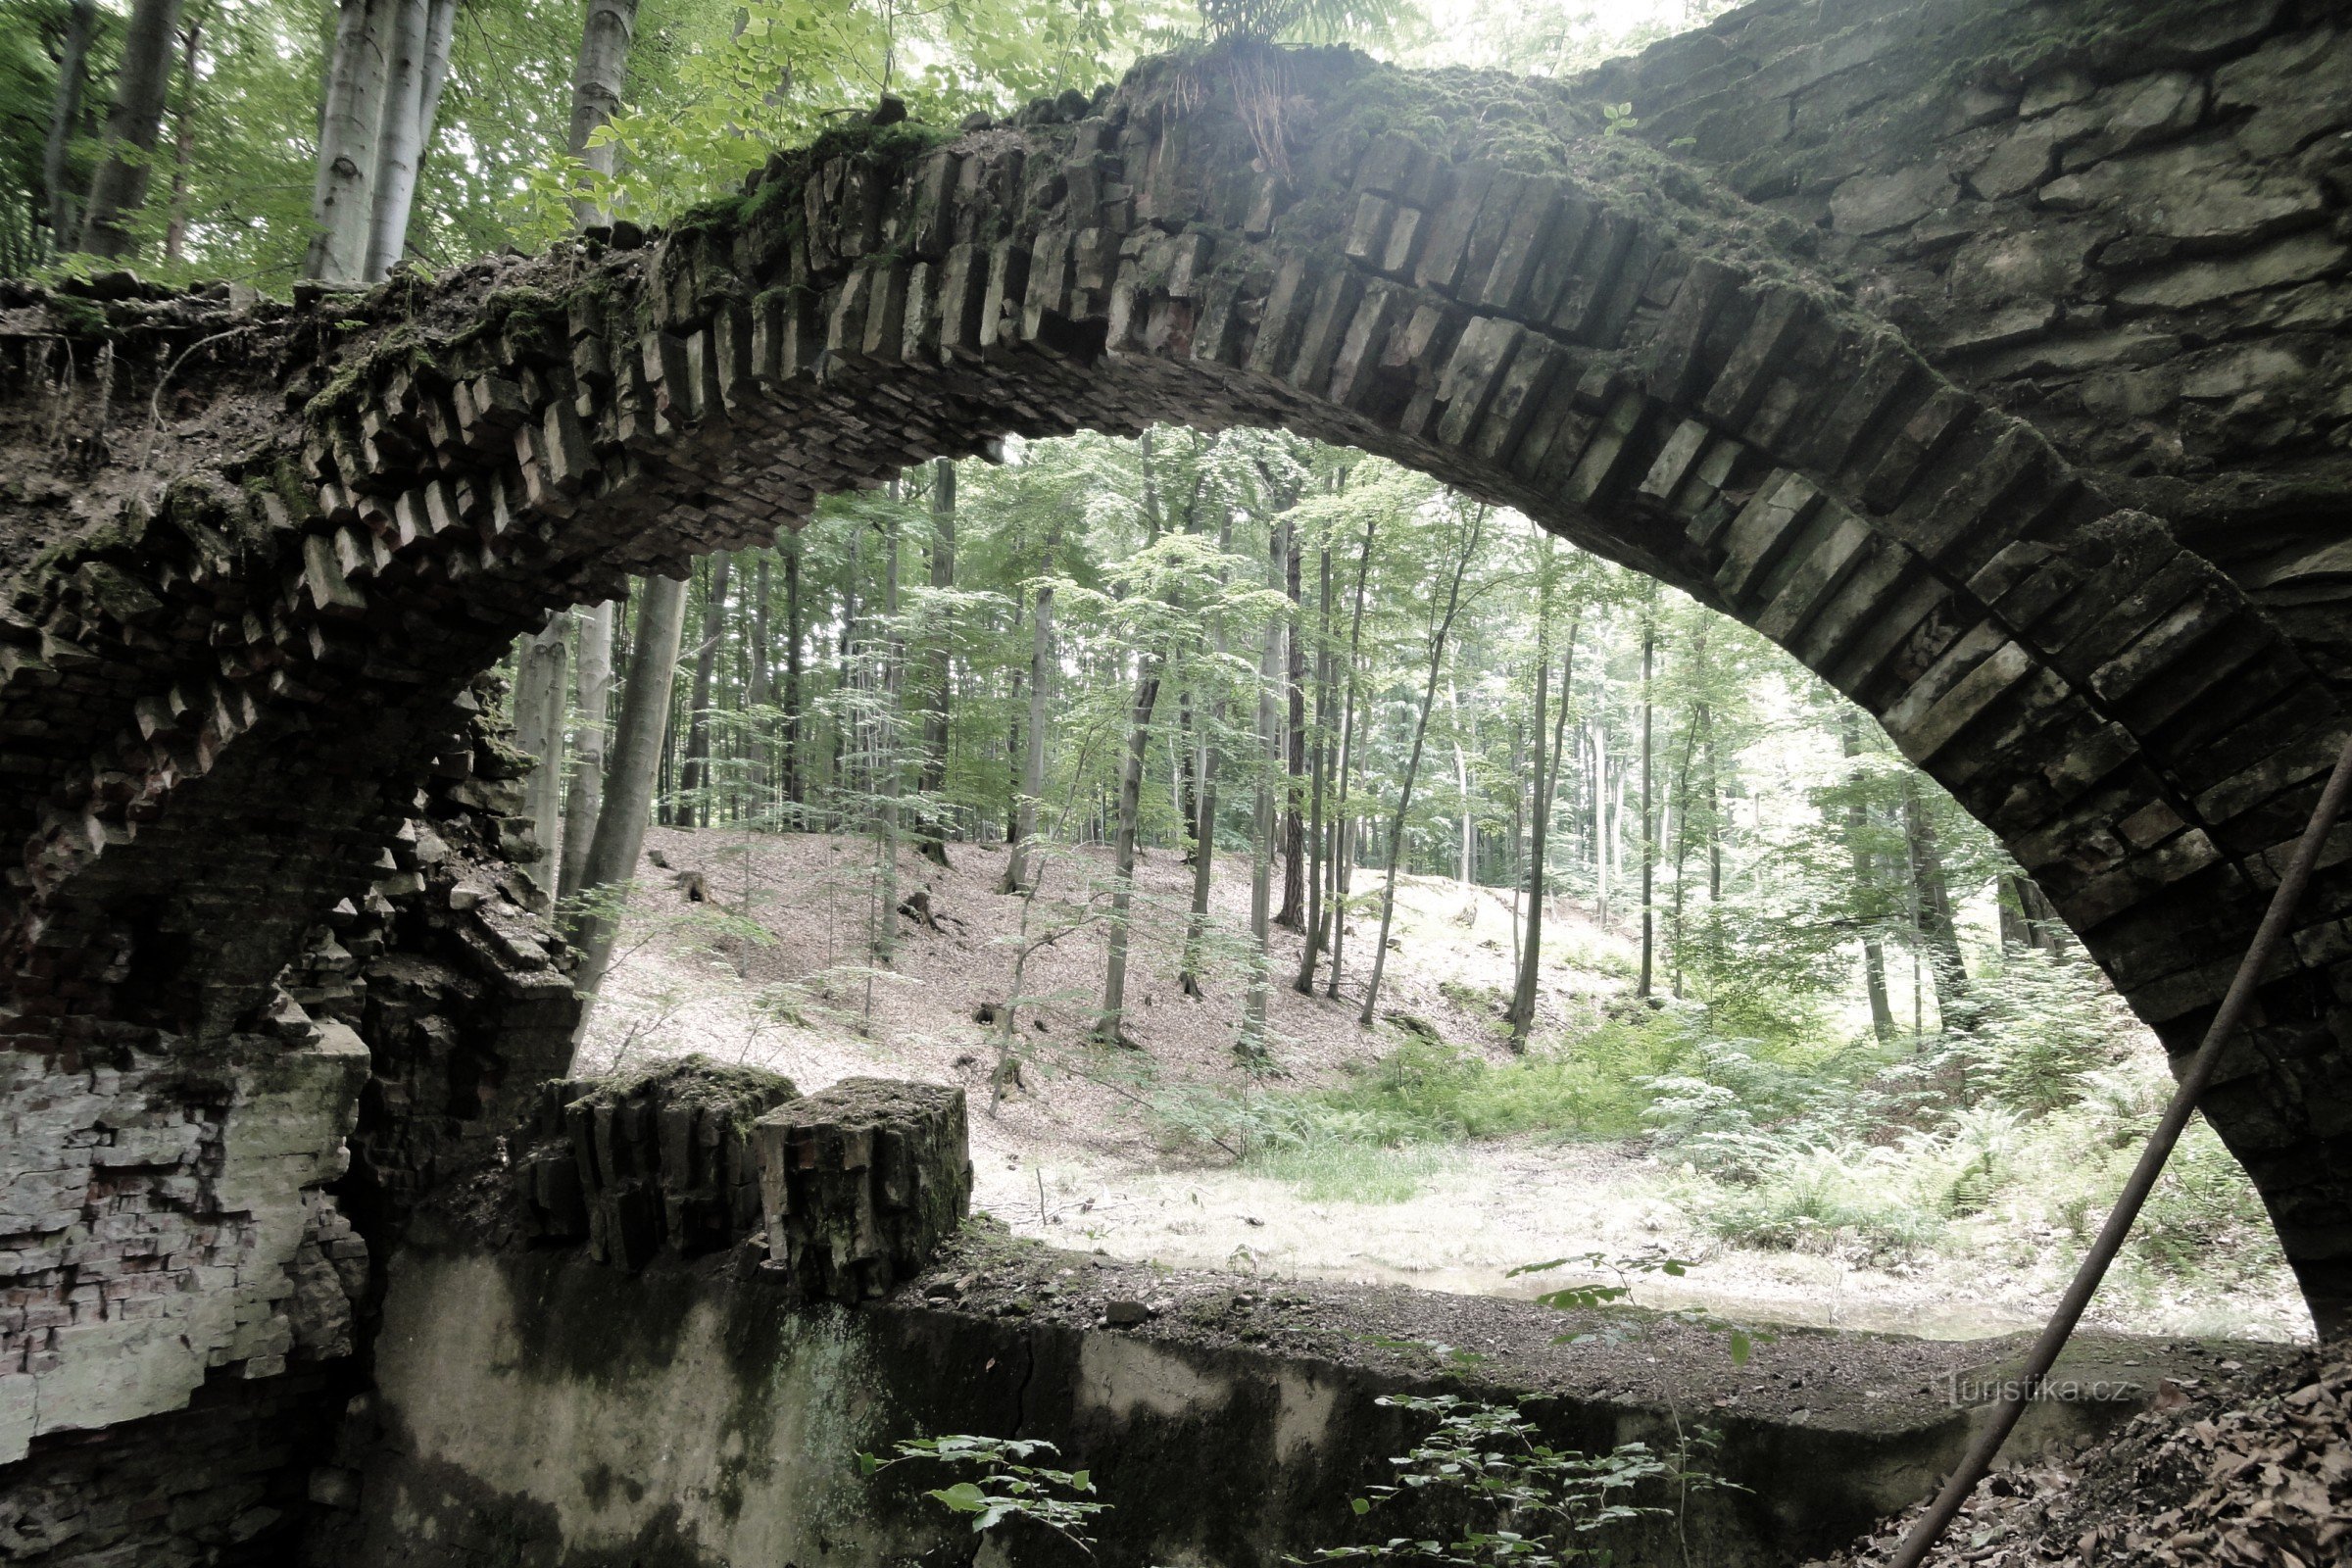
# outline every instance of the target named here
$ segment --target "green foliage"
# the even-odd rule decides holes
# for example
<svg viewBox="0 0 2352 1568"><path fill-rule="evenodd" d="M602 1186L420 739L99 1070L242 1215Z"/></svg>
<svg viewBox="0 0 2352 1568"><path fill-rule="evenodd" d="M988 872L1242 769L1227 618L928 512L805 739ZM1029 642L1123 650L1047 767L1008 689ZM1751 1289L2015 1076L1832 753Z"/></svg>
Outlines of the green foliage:
<svg viewBox="0 0 2352 1568"><path fill-rule="evenodd" d="M1377 1405L1435 1419L1409 1451L1391 1460L1397 1480L1371 1487L1350 1504L1359 1519L1381 1507L1407 1505L1422 1516L1465 1522L1457 1540L1395 1538L1376 1544L1327 1546L1294 1562L1443 1563L1452 1568L1554 1568L1614 1560L1602 1532L1645 1520L1677 1518L1692 1494L1738 1488L1710 1468L1721 1436L1709 1429L1681 1432L1671 1449L1632 1441L1597 1455L1552 1446L1518 1405L1488 1403L1451 1396L1379 1396ZM913 1461L978 1469L978 1476L923 1494L985 1533L1016 1521L1047 1530L1091 1555L1096 1543L1089 1526L1111 1506L1096 1500L1092 1473L1031 1464L1031 1459L1059 1457L1051 1443L961 1434L897 1442L890 1459L859 1451L856 1462L868 1479ZM1375 1340L1383 1348L1428 1353L1449 1369L1474 1365L1484 1357L1429 1342Z"/></svg>
<svg viewBox="0 0 2352 1568"><path fill-rule="evenodd" d="M945 1508L970 1518L974 1533L990 1531L1012 1519L1046 1530L1092 1555L1091 1520L1106 1511L1109 1505L1088 1499L1096 1492L1088 1470L1067 1470L1029 1463L1034 1457L1058 1457L1058 1448L1044 1441L953 1435L934 1439L904 1440L895 1444L891 1460L860 1451L858 1457L860 1473L869 1478L906 1462L923 1462L978 1471L978 1475L924 1494Z"/></svg>
<svg viewBox="0 0 2352 1568"><path fill-rule="evenodd" d="M1660 1452L1638 1441L1595 1454L1553 1447L1521 1408L1446 1396L1381 1396L1379 1405L1436 1418L1434 1426L1408 1452L1394 1459L1397 1480L1371 1488L1351 1505L1360 1518L1377 1509L1409 1502L1420 1514L1462 1519L1463 1527L1441 1536L1396 1536L1375 1543L1325 1547L1300 1562L1441 1563L1450 1568L1493 1564L1531 1568L1615 1560L1602 1532L1646 1520L1673 1518L1690 1494L1730 1486L1705 1467L1717 1441L1712 1432L1692 1432L1675 1449ZM1658 1500L1671 1493L1678 1498L1674 1507Z"/></svg>

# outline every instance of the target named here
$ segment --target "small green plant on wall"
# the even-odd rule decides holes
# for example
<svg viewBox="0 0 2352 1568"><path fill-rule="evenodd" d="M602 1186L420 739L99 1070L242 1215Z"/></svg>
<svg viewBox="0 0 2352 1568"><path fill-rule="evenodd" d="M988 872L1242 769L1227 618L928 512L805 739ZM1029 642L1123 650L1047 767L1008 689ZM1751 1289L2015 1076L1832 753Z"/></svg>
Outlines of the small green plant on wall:
<svg viewBox="0 0 2352 1568"><path fill-rule="evenodd" d="M1692 1493L1738 1489L1708 1469L1718 1439L1707 1429L1682 1435L1669 1451L1635 1441L1598 1454L1552 1447L1517 1404L1488 1403L1452 1395L1378 1397L1379 1405L1434 1418L1433 1428L1410 1451L1392 1460L1397 1478L1350 1500L1357 1517L1400 1500L1423 1500L1466 1519L1455 1541L1399 1536L1366 1544L1329 1546L1287 1560L1295 1564L1356 1562L1444 1565L1447 1568L1553 1568L1613 1562L1613 1550L1595 1538L1610 1526L1650 1519L1679 1521ZM869 1477L901 1464L922 1460L979 1472L925 1494L988 1532L1011 1520L1027 1520L1093 1554L1091 1521L1111 1506L1095 1500L1091 1473L1032 1465L1033 1457L1059 1457L1048 1442L958 1435L895 1443L892 1460L859 1453L860 1470Z"/></svg>
<svg viewBox="0 0 2352 1568"><path fill-rule="evenodd" d="M1374 1487L1350 1504L1358 1517L1399 1500L1457 1494L1468 1515L1468 1526L1452 1541L1399 1536L1369 1544L1325 1547L1296 1563L1353 1562L1446 1565L1449 1568L1553 1568L1557 1565L1610 1563L1615 1552L1594 1538L1607 1527L1647 1519L1678 1519L1690 1493L1732 1486L1704 1468L1717 1440L1709 1430L1687 1435L1668 1452L1633 1441L1597 1455L1552 1447L1521 1408L1444 1396L1381 1396L1379 1405L1436 1417L1435 1427L1410 1452L1392 1461L1398 1471L1396 1482ZM1672 1494L1674 1505L1637 1499Z"/></svg>
<svg viewBox="0 0 2352 1568"><path fill-rule="evenodd" d="M928 1462L977 1474L924 1494L946 1508L971 1518L973 1532L986 1533L1010 1520L1023 1520L1049 1531L1091 1555L1095 1540L1089 1532L1090 1521L1109 1505L1085 1499L1095 1492L1088 1470L1067 1471L1028 1462L1036 1458L1058 1458L1057 1447L1041 1440L1015 1440L967 1435L952 1435L933 1439L902 1440L893 1446L894 1457L886 1460L865 1451L858 1455L860 1472L868 1478L906 1463Z"/></svg>

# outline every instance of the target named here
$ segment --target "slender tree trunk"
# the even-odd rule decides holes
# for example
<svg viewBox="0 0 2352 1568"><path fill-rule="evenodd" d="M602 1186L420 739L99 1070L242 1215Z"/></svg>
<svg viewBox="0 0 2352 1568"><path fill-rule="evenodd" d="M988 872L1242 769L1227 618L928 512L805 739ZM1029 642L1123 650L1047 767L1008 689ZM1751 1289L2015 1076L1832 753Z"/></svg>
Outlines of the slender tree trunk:
<svg viewBox="0 0 2352 1568"><path fill-rule="evenodd" d="M886 510L884 525L885 555L883 612L885 644L874 763L874 791L879 805L880 858L882 887L874 951L876 962L883 967L894 966L897 926L898 853L901 840L900 803L902 762L900 744L904 714L903 690L904 655L900 612L901 536L898 505ZM899 481L893 480L890 495L894 504L902 500Z"/></svg>
<svg viewBox="0 0 2352 1568"><path fill-rule="evenodd" d="M165 260L175 264L183 259L189 216L187 211L191 173L202 21L190 21L182 35L181 93L175 113L173 172L166 234Z"/></svg>
<svg viewBox="0 0 2352 1568"><path fill-rule="evenodd" d="M570 744L573 760L562 838L562 867L557 891L561 900L575 897L583 886L588 854L601 812L608 749L607 724L613 682L614 603L605 602L579 612L575 723Z"/></svg>
<svg viewBox="0 0 2352 1568"><path fill-rule="evenodd" d="M788 806L799 807L805 802L805 791L804 641L802 591L803 533L798 527L790 533L784 558L786 612L786 661L782 702L783 797ZM808 823L796 811L793 826L805 829Z"/></svg>
<svg viewBox="0 0 2352 1568"><path fill-rule="evenodd" d="M95 29L97 12L95 0L74 0L58 65L57 85L43 156L43 180L52 254L74 249L76 239L74 192L70 188L69 157L74 130L80 117L82 92L86 81L88 52Z"/></svg>
<svg viewBox="0 0 2352 1568"><path fill-rule="evenodd" d="M696 651L680 783L679 819L682 825L709 826L712 794L710 728L713 676L718 647L725 635L732 557L723 553L711 557L700 644Z"/></svg>
<svg viewBox="0 0 2352 1568"><path fill-rule="evenodd" d="M1128 742L1121 771L1113 843L1114 855L1112 897L1108 927L1103 1000L1094 1032L1104 1044L1131 1047L1135 1044L1124 1029L1127 963L1140 800L1149 748L1150 730L1162 678L1161 662L1156 656L1145 655L1130 712Z"/></svg>
<svg viewBox="0 0 2352 1568"><path fill-rule="evenodd" d="M116 96L109 115L79 240L79 250L107 258L122 258L135 248L129 225L146 201L151 162L167 102L174 46L179 34L179 0L134 0L117 75Z"/></svg>
<svg viewBox="0 0 2352 1568"><path fill-rule="evenodd" d="M1354 821L1348 809L1351 774L1357 752L1358 697L1360 674L1360 649L1369 565L1377 530L1377 514L1367 524L1357 568L1348 653L1348 677L1340 737L1337 801L1335 809L1331 912L1330 968L1325 995L1336 1001L1341 985L1348 900L1351 887L1355 834Z"/></svg>
<svg viewBox="0 0 2352 1568"><path fill-rule="evenodd" d="M384 92L376 140L365 276L369 282L386 276L403 257L424 149L433 135L439 93L445 80L456 0L397 0L389 41Z"/></svg>
<svg viewBox="0 0 2352 1568"><path fill-rule="evenodd" d="M1723 799L1719 769L1718 744L1715 731L1710 723L1706 743L1708 813L1708 892L1711 923L1716 917L1712 907L1721 901L1723 859Z"/></svg>
<svg viewBox="0 0 2352 1568"><path fill-rule="evenodd" d="M771 549L758 553L752 639L746 696L749 771L757 816L772 820L774 808L770 746L770 719L767 711L774 704L771 647Z"/></svg>
<svg viewBox="0 0 2352 1568"><path fill-rule="evenodd" d="M1405 823L1450 631L1460 605L1461 584L1481 539L1488 509L1479 503L1462 549L1451 564L1446 605L1433 632L1424 688L1397 805L1391 818L1380 929L1359 1024L1368 1028L1374 1019L1395 909L1396 880Z"/></svg>
<svg viewBox="0 0 2352 1568"><path fill-rule="evenodd" d="M1245 994L1244 1020L1235 1052L1246 1060L1258 1061L1267 1057L1267 1017L1270 988L1271 872L1274 835L1277 831L1274 781L1281 768L1275 688L1282 675L1282 623L1280 617L1270 617L1263 637L1257 687L1257 762L1253 784L1252 867L1250 913L1251 942L1250 966Z"/></svg>
<svg viewBox="0 0 2352 1568"><path fill-rule="evenodd" d="M1934 976L1941 1027L1947 1032L1968 1030L1973 1023L1971 988L1958 937L1950 892L1932 816L1915 778L1906 775L1904 795L1905 824L1918 899L1920 930L1926 944Z"/></svg>
<svg viewBox="0 0 2352 1568"><path fill-rule="evenodd" d="M1609 927L1615 848L1612 840L1605 710L1595 712L1590 740L1592 761L1591 791L1597 923L1605 929ZM1605 698L1605 677L1601 689Z"/></svg>
<svg viewBox="0 0 2352 1568"><path fill-rule="evenodd" d="M1671 993L1678 998L1683 997L1686 908L1685 882L1690 831L1689 816L1690 782L1697 736L1708 720L1707 709L1700 704L1686 722L1683 753L1677 771L1674 797L1671 806L1674 882L1671 920L1672 964Z"/></svg>
<svg viewBox="0 0 2352 1568"><path fill-rule="evenodd" d="M1536 789L1530 831L1528 882L1530 896L1516 986L1507 1018L1513 1048L1523 1050L1534 1027L1546 882L1545 871L1548 825L1564 755L1565 726L1573 686L1574 662L1581 616L1572 616L1563 661L1558 709L1549 737L1547 771L1544 722L1547 646L1540 634L1534 735Z"/></svg>
<svg viewBox="0 0 2352 1568"><path fill-rule="evenodd" d="M362 277L368 281L380 280L400 259L405 242L406 218L414 196L417 155L423 134L421 116L431 0L394 0L386 41L385 83L373 146L375 160L370 178L370 209Z"/></svg>
<svg viewBox="0 0 2352 1568"><path fill-rule="evenodd" d="M1054 674L1054 593L1052 579L1060 530L1058 521L1050 530L1040 554L1038 584L1031 612L1031 639L1025 755L1015 811L1014 833L1000 892L1019 892L1029 871L1028 862L1037 829L1037 809L1045 784L1048 717Z"/></svg>
<svg viewBox="0 0 2352 1568"><path fill-rule="evenodd" d="M1218 778L1222 758L1218 737L1226 719L1221 671L1229 649L1227 627L1221 611L1213 616L1209 633L1220 690L1203 710L1196 741L1197 799L1195 803L1193 882L1186 934L1180 961L1179 987L1186 996L1200 999L1215 849L1215 828L1218 807ZM1219 539L1220 554L1230 554L1232 545L1231 509L1223 509ZM1221 595L1226 579L1220 571L1218 583Z"/></svg>
<svg viewBox="0 0 2352 1568"><path fill-rule="evenodd" d="M1474 887L1475 831L1468 765L1463 740L1465 721L1457 683L1449 673L1446 684L1449 706L1453 721L1452 749L1459 806L1459 827L1457 849L1457 879L1465 902L1462 914L1466 921L1475 919Z"/></svg>
<svg viewBox="0 0 2352 1568"><path fill-rule="evenodd" d="M398 0L341 0L324 94L313 202L313 232L304 265L305 276L328 282L358 282L365 276L377 137L381 119L390 32Z"/></svg>
<svg viewBox="0 0 2352 1568"><path fill-rule="evenodd" d="M1294 991L1312 997L1319 950L1325 939L1326 782L1331 755L1332 619L1332 560L1328 541L1319 550L1318 594L1318 629L1314 666L1313 734L1311 738L1308 906L1299 969L1294 983Z"/></svg>
<svg viewBox="0 0 2352 1568"><path fill-rule="evenodd" d="M531 821L542 858L534 873L543 886L552 888L561 883L558 834L562 777L567 637L572 616L558 613L542 631L526 639L519 652L513 700L516 747L534 760L525 781L524 815Z"/></svg>
<svg viewBox="0 0 2352 1568"><path fill-rule="evenodd" d="M925 858L945 868L948 864L944 805L950 732L950 625L945 609L935 612L927 632L931 655L925 682L920 787L925 795L918 831L918 848ZM953 461L940 457L934 464L930 508L932 539L929 555L929 587L943 597L955 584L956 512L956 469Z"/></svg>
<svg viewBox="0 0 2352 1568"><path fill-rule="evenodd" d="M600 813L582 876L583 894L607 894L576 913L570 936L583 955L574 976L574 988L593 998L602 984L617 928L620 904L637 869L668 718L686 594L684 579L645 578L626 685L623 690L604 808ZM583 1010L581 1026L584 1033L588 1012Z"/></svg>
<svg viewBox="0 0 2352 1568"><path fill-rule="evenodd" d="M1282 526L1284 588L1292 607L1292 620L1286 631L1284 685L1286 689L1286 763L1281 829L1284 869L1281 903L1273 923L1292 930L1302 929L1305 914L1304 829L1301 812L1306 767L1305 680L1305 622L1301 614L1303 547L1296 522L1287 516Z"/></svg>
<svg viewBox="0 0 2352 1568"><path fill-rule="evenodd" d="M1874 1033L1882 1044L1891 1041L1896 1030L1888 992L1883 942L1875 925L1865 925L1863 938L1864 971ZM1867 906L1874 903L1875 867L1867 847L1867 808L1857 794L1847 803L1844 826L1850 865L1858 900ZM1843 755L1850 760L1863 753L1856 713L1849 707L1840 715L1840 736Z"/></svg>
<svg viewBox="0 0 2352 1568"><path fill-rule="evenodd" d="M609 176L616 172L618 148L612 144L590 145L595 131L612 118L620 106L637 9L637 0L589 0L573 74L568 142L571 155L599 174ZM582 227L611 221L611 214L593 200L582 197L573 202L575 222Z"/></svg>
<svg viewBox="0 0 2352 1568"><path fill-rule="evenodd" d="M1643 632L1640 820L1642 915L1640 975L1636 995L1647 999L1653 990L1654 945L1653 893L1654 858L1652 771L1653 754L1653 706L1651 689L1655 642L1654 621L1645 617Z"/></svg>

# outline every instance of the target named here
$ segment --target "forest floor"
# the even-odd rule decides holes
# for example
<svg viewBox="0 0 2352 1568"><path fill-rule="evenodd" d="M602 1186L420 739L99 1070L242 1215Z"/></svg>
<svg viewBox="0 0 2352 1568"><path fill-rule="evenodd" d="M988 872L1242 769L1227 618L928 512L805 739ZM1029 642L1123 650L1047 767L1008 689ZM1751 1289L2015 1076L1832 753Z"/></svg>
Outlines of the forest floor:
<svg viewBox="0 0 2352 1568"><path fill-rule="evenodd" d="M1508 1275L1516 1265L1586 1253L1690 1260L1682 1277L1635 1273L1633 1300L1654 1307L1694 1307L1736 1318L1974 1339L2039 1325L2082 1243L2025 1218L1978 1215L1967 1245L1888 1256L1852 1246L1788 1251L1725 1243L1690 1208L1688 1171L1639 1139L1580 1140L1560 1133L1233 1158L1208 1139L1234 1140L1231 1105L1348 1082L1398 1046L1399 1028L1356 1024L1377 919L1352 919L1341 1001L1292 991L1301 938L1276 929L1270 1074L1238 1058L1242 963L1227 956L1196 1001L1175 984L1192 871L1169 850L1141 856L1134 916L1127 1051L1087 1039L1101 997L1104 939L1098 924L1034 952L1022 984L1023 1085L990 1107L997 1033L975 1015L1006 996L1024 901L993 891L1006 863L1003 847L953 845L951 870L903 855L898 894L927 893L937 931L901 916L891 970L863 966L860 924L875 858L864 839L657 829L580 1064L588 1072L693 1053L780 1071L805 1091L863 1074L960 1083L969 1092L976 1203L1021 1234L1115 1257L1413 1286L1455 1293L1533 1296L1588 1274ZM1515 970L1508 893L1405 876L1379 1011L1412 1018L1451 1045L1508 1060L1496 1016ZM2239 1273L2231 1285L2147 1280L2106 1294L2091 1321L2121 1331L2278 1339L2307 1338L2310 1324L2282 1264ZM1628 994L1626 944L1577 906L1547 913L1538 1036L1572 1041ZM1052 901L1108 873L1108 851L1062 851L1030 916L1032 937L1049 927ZM1220 864L1211 908L1231 933L1247 922L1247 862ZM683 873L700 873L707 899L689 900ZM1377 888L1377 872L1358 871L1355 892Z"/></svg>

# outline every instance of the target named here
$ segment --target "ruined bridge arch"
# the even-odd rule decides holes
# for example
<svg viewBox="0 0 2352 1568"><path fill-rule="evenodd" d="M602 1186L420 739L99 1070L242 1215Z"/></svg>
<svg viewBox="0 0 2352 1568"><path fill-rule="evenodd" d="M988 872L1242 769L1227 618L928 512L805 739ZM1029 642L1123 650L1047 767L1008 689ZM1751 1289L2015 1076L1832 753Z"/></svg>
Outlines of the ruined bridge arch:
<svg viewBox="0 0 2352 1568"><path fill-rule="evenodd" d="M2348 722L2332 692L2237 585L2063 460L2034 429L1951 383L1838 282L1795 262L1796 231L1605 126L1599 108L1557 86L1449 74L1424 78L1334 52L1290 59L1278 150L1257 146L1215 62L1145 66L1121 87L951 138L891 125L776 156L743 195L641 245L602 234L534 259L209 320L192 302L152 311L176 381L131 383L171 418L122 516L23 559L0 623L0 720L7 728L6 1034L20 1060L84 1062L131 1038L193 1057L257 1051L278 969L335 901L365 892L470 677L558 607L615 596L627 571L678 572L693 554L759 543L807 516L817 497L1016 433L1271 425L1382 454L1502 505L1739 616L1850 695L2010 847L2170 1047L2187 1046L2216 1003ZM2327 868L2208 1110L2261 1187L2322 1324L2352 1322L2352 1094L2335 985L2352 884ZM34 301L56 335L92 351L89 304ZM20 385L13 418L45 417L46 392Z"/></svg>

